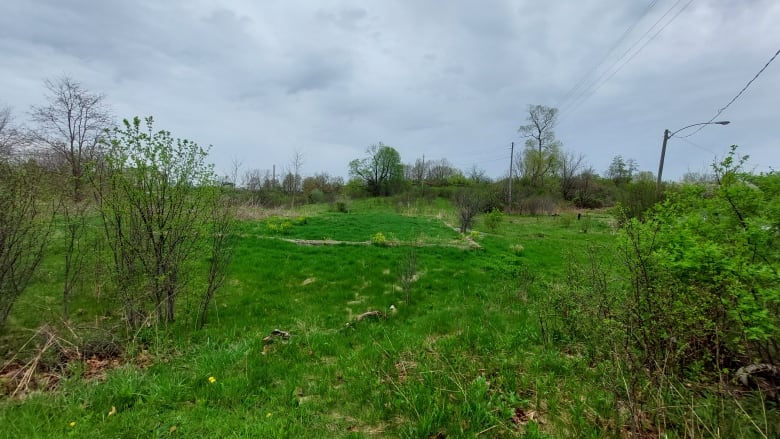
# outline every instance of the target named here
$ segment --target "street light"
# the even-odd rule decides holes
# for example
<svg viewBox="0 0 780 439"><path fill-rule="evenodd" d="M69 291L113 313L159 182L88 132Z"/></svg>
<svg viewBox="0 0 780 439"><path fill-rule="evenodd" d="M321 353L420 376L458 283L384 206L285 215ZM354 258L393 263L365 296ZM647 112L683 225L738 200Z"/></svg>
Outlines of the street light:
<svg viewBox="0 0 780 439"><path fill-rule="evenodd" d="M707 122L692 124L684 127L673 132L670 132L667 128L664 132L660 159L659 168L657 179L657 190L660 192L665 155L666 151L667 141L676 134L686 129L696 126L716 124L719 125L728 125L731 121L719 121L715 122Z"/></svg>

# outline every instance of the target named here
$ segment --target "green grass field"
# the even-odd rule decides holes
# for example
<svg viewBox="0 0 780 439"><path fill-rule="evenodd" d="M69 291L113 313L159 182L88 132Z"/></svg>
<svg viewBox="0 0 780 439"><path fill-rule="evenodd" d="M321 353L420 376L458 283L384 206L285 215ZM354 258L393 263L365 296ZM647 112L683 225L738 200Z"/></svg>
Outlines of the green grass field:
<svg viewBox="0 0 780 439"><path fill-rule="evenodd" d="M350 214L312 208L240 221L236 231L236 247L228 280L213 302L207 327L195 332L182 323L163 329L144 329L118 363L93 376L90 363L70 362L55 389L0 400L0 437L26 438L45 437L244 437L620 437L623 420L617 419L614 396L594 385L601 375L574 351L551 345L541 332L546 288L565 273L567 261L615 238L608 215L587 214L580 222L571 214L558 217L509 217L492 233L478 220L472 237L482 248L470 248L454 229L454 215L445 204L395 205L369 200L352 204ZM58 258L47 258L38 277L14 309L2 339L7 353L14 350L42 324L59 319L61 305L56 273ZM99 295L94 283L88 283L74 300L74 319L86 323L112 314L111 304ZM302 245L275 238L368 242L380 231L392 245ZM416 270L407 305L400 276L413 250L416 255ZM263 341L275 329L289 332L290 338ZM358 319L359 314L377 310L385 317ZM291 223L281 231L271 225Z"/></svg>

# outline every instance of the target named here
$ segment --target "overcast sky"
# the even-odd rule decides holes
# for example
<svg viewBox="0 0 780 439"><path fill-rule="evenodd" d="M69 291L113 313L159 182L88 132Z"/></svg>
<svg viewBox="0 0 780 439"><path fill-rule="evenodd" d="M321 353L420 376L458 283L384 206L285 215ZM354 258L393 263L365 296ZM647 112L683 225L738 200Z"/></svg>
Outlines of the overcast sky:
<svg viewBox="0 0 780 439"><path fill-rule="evenodd" d="M738 93L780 47L780 0L520 0L516 1L412 0L374 2L266 0L179 1L5 0L0 7L0 105L10 105L18 122L26 122L30 106L44 104L43 80L67 74L91 91L103 93L118 119L152 114L158 128L209 146L217 169L226 174L233 159L242 160L244 168L285 168L296 150L304 153L303 175L324 171L346 177L348 161L363 156L367 146L381 141L398 149L404 162L444 158L465 171L476 165L494 178L507 174L510 141L523 145L516 128L525 123L529 103L556 106L562 111L556 133L566 150L583 154L596 171L603 174L614 155L635 159L641 169L656 173L663 131L709 120ZM715 156L723 156L736 143L758 172L780 167L780 63L771 64L750 88L718 118L732 121L728 126L709 126L686 140L691 128L670 139L664 176L674 180L687 171L705 172Z"/></svg>

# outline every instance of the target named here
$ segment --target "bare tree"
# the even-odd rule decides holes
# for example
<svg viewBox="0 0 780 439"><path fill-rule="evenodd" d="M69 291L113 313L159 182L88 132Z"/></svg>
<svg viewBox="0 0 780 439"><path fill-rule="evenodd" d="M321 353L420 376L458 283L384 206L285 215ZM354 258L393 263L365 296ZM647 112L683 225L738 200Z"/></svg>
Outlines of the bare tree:
<svg viewBox="0 0 780 439"><path fill-rule="evenodd" d="M408 164L404 165L404 178L409 181L413 182L417 185L423 185L430 163L431 162L425 162L424 159L416 159L414 164Z"/></svg>
<svg viewBox="0 0 780 439"><path fill-rule="evenodd" d="M439 184L442 185L447 183L448 179L461 173L460 171L453 166L445 157L437 161L431 161L427 164L425 169L427 174L426 176L426 180L431 181L435 184Z"/></svg>
<svg viewBox="0 0 780 439"><path fill-rule="evenodd" d="M88 163L97 157L101 138L105 130L112 125L112 117L104 103L104 95L90 93L77 82L68 76L64 76L53 81L48 79L43 83L48 91L46 96L48 103L43 106L32 106L31 116L38 126L32 133L35 140L54 152L60 160L67 164L71 191L74 201L81 201L83 197L84 174Z"/></svg>
<svg viewBox="0 0 780 439"><path fill-rule="evenodd" d="M10 107L0 107L0 160L6 160L10 159L13 153L13 149L21 143L22 138L18 129L14 126L12 114Z"/></svg>
<svg viewBox="0 0 780 439"><path fill-rule="evenodd" d="M290 189L292 194L291 203L291 208L295 208L295 197L296 193L300 191L301 187L301 180L300 171L302 167L304 162L304 158L303 154L300 150L296 150L290 160L290 167L289 165L290 172L287 174L292 174L292 184Z"/></svg>
<svg viewBox="0 0 780 439"><path fill-rule="evenodd" d="M245 170L241 179L241 186L251 191L256 191L262 189L263 177L263 172L259 169L254 168Z"/></svg>
<svg viewBox="0 0 780 439"><path fill-rule="evenodd" d="M585 167L575 178L574 182L575 186L574 191L574 202L576 207L581 208L592 208L601 207L601 202L598 198L597 195L599 191L599 178L598 176L592 167Z"/></svg>
<svg viewBox="0 0 780 439"><path fill-rule="evenodd" d="M576 179L578 173L584 165L584 157L582 154L576 155L572 152L569 151L562 154L561 158L560 177L560 184L561 194L564 199L568 201L574 198L577 184Z"/></svg>
<svg viewBox="0 0 780 439"><path fill-rule="evenodd" d="M243 166L243 160L235 156L231 161L229 178L234 188L238 186L239 182L238 181L241 170Z"/></svg>
<svg viewBox="0 0 780 439"><path fill-rule="evenodd" d="M479 184L486 183L490 183L491 180L484 169L480 168L476 165L472 165L472 166L468 172L468 179L474 183Z"/></svg>
<svg viewBox="0 0 780 439"><path fill-rule="evenodd" d="M456 193L454 200L458 212L460 223L460 233L466 233L471 226L476 215L483 211L486 203L486 195L484 191L474 187L463 188Z"/></svg>

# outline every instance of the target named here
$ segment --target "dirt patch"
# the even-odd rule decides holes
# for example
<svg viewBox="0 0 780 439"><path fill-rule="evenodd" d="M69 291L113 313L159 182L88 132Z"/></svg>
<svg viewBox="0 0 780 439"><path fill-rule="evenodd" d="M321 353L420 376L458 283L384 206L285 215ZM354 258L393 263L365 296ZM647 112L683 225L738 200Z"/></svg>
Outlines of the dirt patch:
<svg viewBox="0 0 780 439"><path fill-rule="evenodd" d="M468 236L464 236L463 240L446 243L422 243L418 241L397 241L387 242L382 245L386 247L402 247L406 246L415 247L440 247L466 249L480 249L483 247ZM337 246L341 245L348 246L369 246L373 244L369 241L341 241L329 239L321 240L297 239L258 235L257 239L275 240L287 242L298 245L305 246Z"/></svg>

